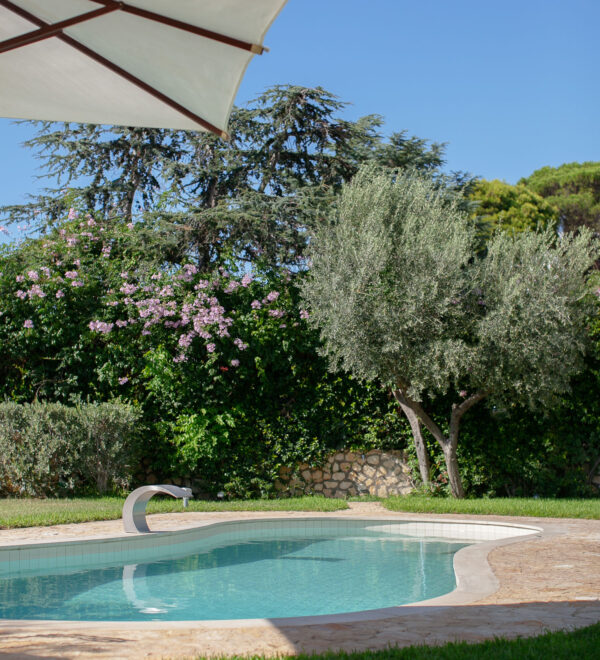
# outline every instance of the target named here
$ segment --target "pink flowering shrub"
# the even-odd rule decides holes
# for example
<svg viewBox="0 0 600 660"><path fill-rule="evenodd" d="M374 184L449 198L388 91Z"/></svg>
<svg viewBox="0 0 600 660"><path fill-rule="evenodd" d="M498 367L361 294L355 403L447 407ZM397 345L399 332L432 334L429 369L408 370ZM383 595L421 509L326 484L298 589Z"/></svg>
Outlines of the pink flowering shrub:
<svg viewBox="0 0 600 660"><path fill-rule="evenodd" d="M2 393L18 400L42 399L67 402L73 397L101 401L117 397L141 407L145 446L156 474L168 478L196 472L200 463L207 488L239 496L268 494L281 461L311 460L350 437L365 437L368 424L360 406L345 404L356 399L357 386L342 377L328 374L326 362L316 354L317 336L306 324L306 314L300 312L294 274L271 275L236 270L235 264L202 272L193 262L174 265L150 258L144 243L136 244L139 227L77 215L40 240L26 243L3 258L0 279L0 378ZM339 409L351 422L341 424Z"/></svg>

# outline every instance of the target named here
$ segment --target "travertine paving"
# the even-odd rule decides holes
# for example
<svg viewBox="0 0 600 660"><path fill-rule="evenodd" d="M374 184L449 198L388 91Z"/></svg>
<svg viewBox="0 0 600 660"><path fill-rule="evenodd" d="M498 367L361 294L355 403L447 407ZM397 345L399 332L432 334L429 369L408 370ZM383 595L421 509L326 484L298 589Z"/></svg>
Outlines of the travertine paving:
<svg viewBox="0 0 600 660"><path fill-rule="evenodd" d="M536 525L544 529L541 538L513 541L492 550L487 558L500 585L496 592L474 602L461 605L420 605L395 608L391 616L383 613L370 620L352 620L322 623L313 621L302 625L284 620L259 622L106 623L32 622L0 621L0 658L180 658L198 655L259 654L274 656L286 653L319 652L329 649L362 650L414 644L438 644L453 640L477 641L496 636L510 637L535 635L547 630L576 628L600 621L600 521L515 518L493 516L437 515L392 513L373 503L353 503L350 510L326 514L304 513L203 513L163 514L148 517L151 529L164 530L189 527L208 521L272 517L338 517L371 515L401 520L482 520ZM98 538L121 535L121 521L102 522L18 530L0 530L0 546L82 538Z"/></svg>

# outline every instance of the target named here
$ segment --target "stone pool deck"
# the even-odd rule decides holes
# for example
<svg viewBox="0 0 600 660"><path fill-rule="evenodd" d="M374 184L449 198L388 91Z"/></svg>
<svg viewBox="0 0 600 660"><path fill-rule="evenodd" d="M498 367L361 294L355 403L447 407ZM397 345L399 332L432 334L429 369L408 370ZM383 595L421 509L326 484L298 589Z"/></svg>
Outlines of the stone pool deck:
<svg viewBox="0 0 600 660"><path fill-rule="evenodd" d="M236 654L273 656L303 652L321 652L331 649L351 651L423 644L438 644L458 640L474 642L499 636L508 637L537 635L547 630L572 629L600 621L600 520L544 519L512 517L393 513L374 503L350 503L350 510L331 513L238 512L162 514L147 517L152 530L161 531L189 528L202 523L244 519L318 517L373 517L404 521L410 520L481 521L529 525L541 528L542 533L535 538L506 540L490 551L485 565L475 570L472 600L449 596L425 604L395 608L392 616L383 611L369 619L363 616L341 615L322 622L292 620L233 622L86 623L0 620L0 659L91 658L129 659L146 658L192 658L198 655L219 656ZM0 531L0 546L122 536L121 520ZM477 570L483 584L493 579L495 592L477 598Z"/></svg>

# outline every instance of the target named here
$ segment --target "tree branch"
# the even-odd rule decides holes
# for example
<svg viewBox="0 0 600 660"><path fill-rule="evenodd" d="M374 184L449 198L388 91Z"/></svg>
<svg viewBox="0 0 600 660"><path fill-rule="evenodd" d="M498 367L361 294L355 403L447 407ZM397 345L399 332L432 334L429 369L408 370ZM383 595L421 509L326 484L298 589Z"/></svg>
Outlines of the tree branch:
<svg viewBox="0 0 600 660"><path fill-rule="evenodd" d="M458 405L453 403L450 422L449 435L450 443L456 447L458 440L458 434L461 418L470 408L483 399L488 396L489 392L477 392L470 396Z"/></svg>
<svg viewBox="0 0 600 660"><path fill-rule="evenodd" d="M409 407L419 418L424 425L430 432L440 445L444 446L447 442L443 433L437 424L432 420L419 403L409 398L403 390L402 386L398 386L398 388L394 391L394 395L400 404Z"/></svg>

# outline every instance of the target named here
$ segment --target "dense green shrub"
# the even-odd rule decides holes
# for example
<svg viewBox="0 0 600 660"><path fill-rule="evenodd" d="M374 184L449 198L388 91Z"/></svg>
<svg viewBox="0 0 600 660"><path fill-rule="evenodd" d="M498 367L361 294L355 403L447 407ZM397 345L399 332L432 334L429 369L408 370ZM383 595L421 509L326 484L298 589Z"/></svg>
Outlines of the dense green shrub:
<svg viewBox="0 0 600 660"><path fill-rule="evenodd" d="M235 321L233 328L247 347L240 352L227 340L215 340L215 351L207 358L201 346L191 345L185 362L174 363L167 349L160 346L146 355L147 365L142 377L149 392L145 406L147 425L156 431L152 446L153 472L161 478L191 475L202 481L207 492L213 495L221 489L231 497L267 496L273 493L273 484L280 467L304 463L317 465L327 453L335 449L405 448L409 426L395 413L396 404L377 383L362 383L346 374L328 373L326 359L318 354L319 340L316 332L308 327L305 317L298 309L298 292L293 279L289 282L256 280L246 289L239 288L223 301ZM253 309L242 298L262 300L276 288L279 293L277 315L272 315L270 309Z"/></svg>
<svg viewBox="0 0 600 660"><path fill-rule="evenodd" d="M126 488L129 484L139 456L139 431L137 427L141 414L139 409L119 401L79 404L76 408L78 422L84 436L83 442L80 449L78 466L84 483L101 494L111 490Z"/></svg>
<svg viewBox="0 0 600 660"><path fill-rule="evenodd" d="M74 494L92 490L103 493L109 490L118 490L128 485L135 462L134 449L137 444L134 439L136 423L140 413L131 406L118 402L86 403L70 406L55 403L35 402L31 404L8 402L0 403L0 495L24 495L42 497Z"/></svg>

